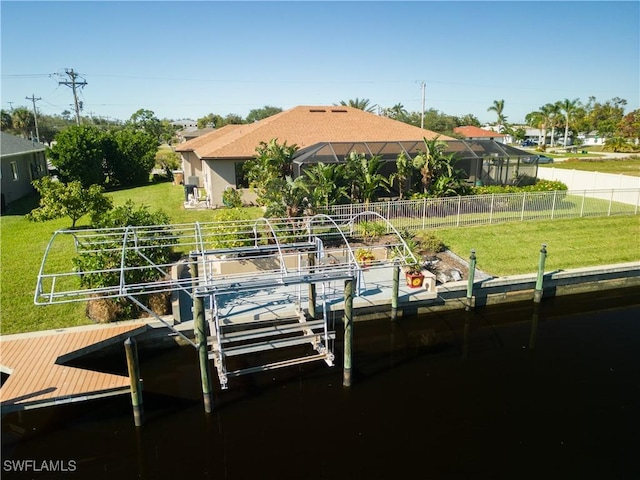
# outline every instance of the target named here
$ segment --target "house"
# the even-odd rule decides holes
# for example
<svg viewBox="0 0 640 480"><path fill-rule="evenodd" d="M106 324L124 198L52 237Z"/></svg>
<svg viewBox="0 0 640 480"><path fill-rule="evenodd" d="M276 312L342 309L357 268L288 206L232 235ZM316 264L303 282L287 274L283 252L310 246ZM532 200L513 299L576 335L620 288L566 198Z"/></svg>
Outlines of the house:
<svg viewBox="0 0 640 480"><path fill-rule="evenodd" d="M605 144L606 137L599 135L597 131L590 131L592 132L578 134L577 138L578 138L580 145L587 146L601 146Z"/></svg>
<svg viewBox="0 0 640 480"><path fill-rule="evenodd" d="M48 174L45 153L46 146L5 132L0 132L1 194L3 212L7 204L15 201L35 191L31 182Z"/></svg>
<svg viewBox="0 0 640 480"><path fill-rule="evenodd" d="M240 188L244 186L243 163L254 157L256 148L261 143L276 139L280 144L297 145L303 153L316 145L329 142L347 143L352 145L343 152L348 155L349 151L367 152L361 142L393 142L406 141L423 145L423 138L432 139L438 137L443 140L454 140L447 136L347 106L298 106L250 124L228 125L178 145L175 150L181 154L185 185L192 185L204 192L199 197L206 196L211 206L223 206L222 195L227 187ZM244 191L243 198L247 203L255 199L251 192Z"/></svg>
<svg viewBox="0 0 640 480"><path fill-rule="evenodd" d="M462 136L463 138L471 140L492 140L500 143L507 144L507 135L491 130L484 129L474 126L462 126L454 128L454 132Z"/></svg>

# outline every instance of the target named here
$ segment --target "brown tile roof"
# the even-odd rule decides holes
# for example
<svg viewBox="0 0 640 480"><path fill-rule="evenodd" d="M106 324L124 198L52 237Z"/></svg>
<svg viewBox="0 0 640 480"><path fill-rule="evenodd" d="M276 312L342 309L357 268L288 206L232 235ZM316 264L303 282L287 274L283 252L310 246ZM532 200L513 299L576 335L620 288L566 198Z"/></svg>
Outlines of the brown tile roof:
<svg viewBox="0 0 640 480"><path fill-rule="evenodd" d="M478 127L474 126L462 126L454 128L454 132L462 135L467 138L480 138L484 137L489 138L501 137L505 137L506 135L493 131L489 130L482 129Z"/></svg>
<svg viewBox="0 0 640 480"><path fill-rule="evenodd" d="M409 141L436 138L437 133L350 107L342 106L298 106L251 124L235 125L228 125L210 133L184 143L175 148L178 152L193 151L201 158L250 158L254 156L256 147L262 142L277 138L279 143L295 144L301 148L323 142L380 141ZM453 140L450 136L440 135L441 140Z"/></svg>

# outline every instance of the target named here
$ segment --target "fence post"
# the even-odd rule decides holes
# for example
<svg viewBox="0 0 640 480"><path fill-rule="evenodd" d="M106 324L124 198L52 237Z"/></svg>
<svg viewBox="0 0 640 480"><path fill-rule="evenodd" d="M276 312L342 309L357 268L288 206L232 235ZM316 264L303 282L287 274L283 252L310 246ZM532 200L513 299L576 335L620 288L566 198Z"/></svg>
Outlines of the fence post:
<svg viewBox="0 0 640 480"><path fill-rule="evenodd" d="M609 200L608 215L606 216L611 216L611 212L613 199L615 190L613 188L611 191L610 202Z"/></svg>
<svg viewBox="0 0 640 480"><path fill-rule="evenodd" d="M213 404L212 395L212 386L208 350L208 341L206 331L206 327L204 305L204 299L197 295L198 267L196 261L191 265L192 271L192 290L193 308L194 332L199 360L204 407L206 413L211 413Z"/></svg>
<svg viewBox="0 0 640 480"><path fill-rule="evenodd" d="M460 219L461 201L462 196L458 196L458 202L457 213L457 217L456 226L459 227L460 225Z"/></svg>
<svg viewBox="0 0 640 480"><path fill-rule="evenodd" d="M555 214L555 210L557 194L557 190L554 190L553 195L554 193L553 198L552 207L551 218L553 221Z"/></svg>
<svg viewBox="0 0 640 480"><path fill-rule="evenodd" d="M583 216L584 208L586 196L586 190L583 190L583 194L581 206L580 217L581 219Z"/></svg>
<svg viewBox="0 0 640 480"><path fill-rule="evenodd" d="M543 283L545 262L547 254L546 244L542 244L542 247L540 251L537 279L534 294L534 303L540 303L542 298L543 292Z"/></svg>
<svg viewBox="0 0 640 480"><path fill-rule="evenodd" d="M526 198L526 192L523 192L523 197L521 215L521 223L524 219L524 215Z"/></svg>
<svg viewBox="0 0 640 480"><path fill-rule="evenodd" d="M422 223L422 227L423 231L426 227L425 225L426 219L426 211L427 199L426 196L423 200L423 206Z"/></svg>
<svg viewBox="0 0 640 480"><path fill-rule="evenodd" d="M494 207L494 202L495 194L493 193L491 194L490 213L489 220L489 224L492 224L492 220Z"/></svg>

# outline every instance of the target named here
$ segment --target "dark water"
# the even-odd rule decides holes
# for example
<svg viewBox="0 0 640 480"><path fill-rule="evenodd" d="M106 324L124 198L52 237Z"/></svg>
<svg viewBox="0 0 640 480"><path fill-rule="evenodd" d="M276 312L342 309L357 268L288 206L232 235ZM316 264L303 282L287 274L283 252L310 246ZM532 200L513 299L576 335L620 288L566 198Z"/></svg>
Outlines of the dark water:
<svg viewBox="0 0 640 480"><path fill-rule="evenodd" d="M354 324L354 385L348 389L342 387L342 346L337 342L337 366L332 368L320 363L232 379L229 390L215 393L216 412L207 416L202 408L196 352L189 347L141 355L146 421L141 429L134 428L128 395L84 404L6 415L2 427L2 478L29 478L342 479L541 479L640 479L640 289L629 290L545 300L537 313L530 302L466 312L436 313L397 322L361 322ZM32 471L19 476L6 461L58 461L71 472ZM116 369L122 368L124 354L116 358Z"/></svg>

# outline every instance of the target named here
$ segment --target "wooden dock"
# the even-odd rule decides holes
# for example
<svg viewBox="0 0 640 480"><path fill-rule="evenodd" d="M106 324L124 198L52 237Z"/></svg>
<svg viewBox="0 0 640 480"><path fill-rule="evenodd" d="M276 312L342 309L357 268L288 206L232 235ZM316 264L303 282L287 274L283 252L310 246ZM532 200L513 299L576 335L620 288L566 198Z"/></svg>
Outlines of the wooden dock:
<svg viewBox="0 0 640 480"><path fill-rule="evenodd" d="M147 329L147 324L141 321L114 324L94 325L50 331L37 332L0 337L0 371L9 376L0 389L0 408L3 414L16 411L75 402L115 395L129 392L129 377L69 366L64 363L89 353L119 342L123 342L127 337L137 335Z"/></svg>

